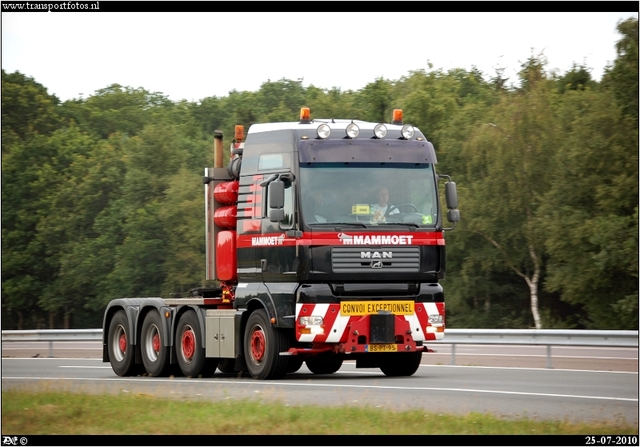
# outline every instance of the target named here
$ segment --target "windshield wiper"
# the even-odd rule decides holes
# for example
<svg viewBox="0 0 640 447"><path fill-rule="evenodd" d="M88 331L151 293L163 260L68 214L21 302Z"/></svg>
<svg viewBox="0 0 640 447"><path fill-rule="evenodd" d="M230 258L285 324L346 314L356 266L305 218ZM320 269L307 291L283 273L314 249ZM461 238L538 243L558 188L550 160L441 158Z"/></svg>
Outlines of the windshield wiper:
<svg viewBox="0 0 640 447"><path fill-rule="evenodd" d="M394 225L409 226L417 228L421 227L420 226L420 225L414 222L383 222L376 225L381 226L392 226Z"/></svg>
<svg viewBox="0 0 640 447"><path fill-rule="evenodd" d="M345 226L358 226L364 228L368 228L369 224L362 222L342 222L340 223L335 223L333 224L336 228L337 231L339 231L340 227Z"/></svg>

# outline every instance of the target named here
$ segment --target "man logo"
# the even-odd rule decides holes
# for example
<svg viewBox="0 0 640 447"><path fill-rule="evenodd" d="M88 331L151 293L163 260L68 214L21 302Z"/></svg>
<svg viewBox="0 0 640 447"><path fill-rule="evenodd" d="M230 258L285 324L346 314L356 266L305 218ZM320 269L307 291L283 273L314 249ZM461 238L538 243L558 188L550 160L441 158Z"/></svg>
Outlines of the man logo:
<svg viewBox="0 0 640 447"><path fill-rule="evenodd" d="M381 269L383 265L382 262L383 261L376 261L371 263L371 268L374 269Z"/></svg>
<svg viewBox="0 0 640 447"><path fill-rule="evenodd" d="M390 259L394 256L392 256L392 252L388 251L388 252L384 251L386 252L361 252L361 259Z"/></svg>

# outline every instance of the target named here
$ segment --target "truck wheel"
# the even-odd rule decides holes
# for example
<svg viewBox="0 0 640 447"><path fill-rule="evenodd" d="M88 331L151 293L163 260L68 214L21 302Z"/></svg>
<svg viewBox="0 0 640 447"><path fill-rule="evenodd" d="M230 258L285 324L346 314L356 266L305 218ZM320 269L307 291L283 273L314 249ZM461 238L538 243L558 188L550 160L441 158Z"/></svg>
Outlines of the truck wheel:
<svg viewBox="0 0 640 447"><path fill-rule="evenodd" d="M332 374L338 371L341 367L343 363L343 358L330 358L322 357L320 358L310 358L306 360L306 364L308 369L314 374Z"/></svg>
<svg viewBox="0 0 640 447"><path fill-rule="evenodd" d="M378 361L378 365L381 371L387 376L411 376L418 370L422 357L422 352L412 352L410 353L387 354L389 353L380 354L380 358Z"/></svg>
<svg viewBox="0 0 640 447"><path fill-rule="evenodd" d="M134 346L130 345L131 337L127 318L124 311L118 310L114 315L110 323L108 331L107 347L111 366L114 372L119 376L128 376L137 375L139 368L136 367L135 362Z"/></svg>
<svg viewBox="0 0 640 447"><path fill-rule="evenodd" d="M161 329L162 321L160 314L154 310L147 314L143 323L141 337L141 355L145 369L150 376L163 376L167 375L169 367L169 355L170 347L166 346L163 333Z"/></svg>
<svg viewBox="0 0 640 447"><path fill-rule="evenodd" d="M272 327L265 310L260 309L253 312L248 318L245 331L244 346L247 369L253 378L261 380L268 379L278 379L283 377L287 371L288 360L287 356L280 356L279 353L288 350L289 343L287 335L282 331Z"/></svg>
<svg viewBox="0 0 640 447"><path fill-rule="evenodd" d="M194 311L188 311L181 316L177 327L176 336L176 353L177 361L182 372L187 377L211 377L214 373L219 359L206 358L200 327L200 323Z"/></svg>

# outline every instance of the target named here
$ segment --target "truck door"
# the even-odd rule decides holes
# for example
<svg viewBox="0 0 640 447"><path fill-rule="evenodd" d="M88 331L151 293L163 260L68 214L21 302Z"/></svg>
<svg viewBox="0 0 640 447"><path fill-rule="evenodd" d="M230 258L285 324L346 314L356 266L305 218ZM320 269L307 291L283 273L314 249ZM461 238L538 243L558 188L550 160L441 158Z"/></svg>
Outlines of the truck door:
<svg viewBox="0 0 640 447"><path fill-rule="evenodd" d="M295 199L295 192L296 184L292 180L293 176L289 173L280 173L277 180L268 184L262 196L266 198L265 215L262 221L263 244L257 250L257 256L260 262L264 282L295 281L296 267L296 240L293 236L293 231L296 226Z"/></svg>

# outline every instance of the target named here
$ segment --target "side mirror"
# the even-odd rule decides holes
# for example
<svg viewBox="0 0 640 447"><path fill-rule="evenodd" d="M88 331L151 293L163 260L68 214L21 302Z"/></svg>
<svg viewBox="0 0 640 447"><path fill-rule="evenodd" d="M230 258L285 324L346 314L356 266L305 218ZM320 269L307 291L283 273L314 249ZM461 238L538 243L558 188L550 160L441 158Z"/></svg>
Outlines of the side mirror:
<svg viewBox="0 0 640 447"><path fill-rule="evenodd" d="M458 207L458 202L456 182L449 181L445 183L445 195L447 208L454 209Z"/></svg>
<svg viewBox="0 0 640 447"><path fill-rule="evenodd" d="M269 203L270 209L282 209L284 206L284 197L285 185L283 181L276 180L270 183L269 188Z"/></svg>
<svg viewBox="0 0 640 447"><path fill-rule="evenodd" d="M269 213L269 218L271 222L280 222L284 221L285 215L284 209L280 208L281 209L271 209Z"/></svg>
<svg viewBox="0 0 640 447"><path fill-rule="evenodd" d="M447 214L447 220L453 224L453 226L449 228L443 228L443 230L451 230L455 228L455 224L460 221L460 211L457 209L458 205L458 200L456 183L452 181L448 175L444 175L440 174L438 177L439 178L443 177L449 180L445 184L445 197L446 205L448 209Z"/></svg>
<svg viewBox="0 0 640 447"><path fill-rule="evenodd" d="M453 223L461 221L460 220L460 211L457 209L451 209L447 211L447 219L448 221Z"/></svg>

